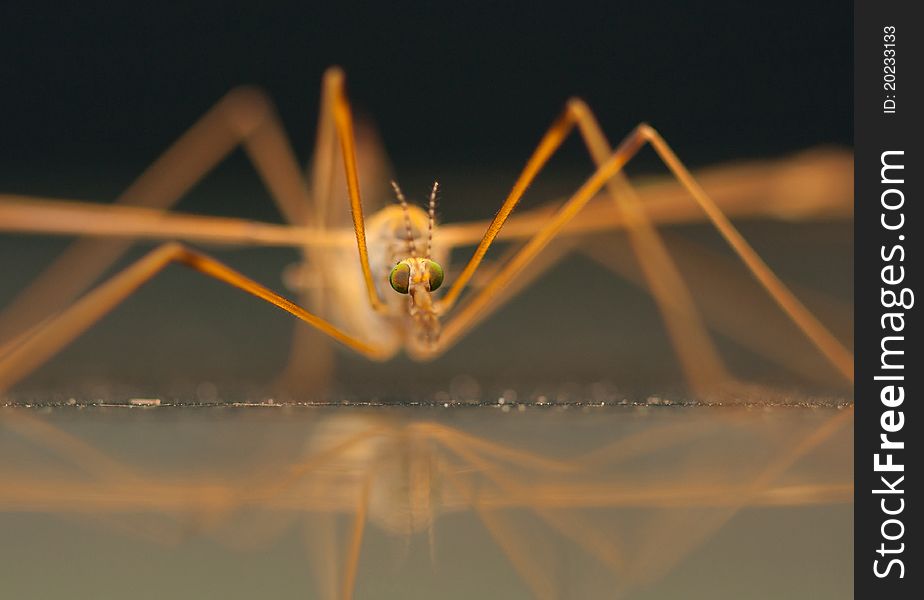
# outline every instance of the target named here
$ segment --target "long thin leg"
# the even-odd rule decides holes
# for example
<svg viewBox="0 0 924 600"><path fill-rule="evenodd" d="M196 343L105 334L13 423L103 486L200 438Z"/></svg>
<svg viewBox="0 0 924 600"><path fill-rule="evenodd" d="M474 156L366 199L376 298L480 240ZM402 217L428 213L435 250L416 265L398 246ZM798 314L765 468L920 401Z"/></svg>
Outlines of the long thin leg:
<svg viewBox="0 0 924 600"><path fill-rule="evenodd" d="M343 74L338 67L327 69L323 77L315 145L308 180L310 184L313 213L305 224L324 230L324 237L336 238L339 248L350 249L357 247L355 233L352 229L352 211L341 210L350 205L345 170L341 164L338 136L332 108L338 87L342 86ZM287 364L273 385L282 395L309 394L327 389L334 366L334 348L323 335L312 328L296 323ZM312 270L312 287L302 289L299 297L303 305L311 307L321 315L334 314L343 303L337 295L341 288L336 280L341 275L337 269L321 268L327 265L338 264L344 255L332 246L317 245L311 236L304 236L302 246L303 264ZM361 191L367 208L374 209L390 194L385 194L389 168L386 153L373 127L360 121L356 130L357 165L363 175Z"/></svg>
<svg viewBox="0 0 924 600"><path fill-rule="evenodd" d="M48 359L171 263L178 263L260 298L291 314L353 350L375 360L388 358L380 350L346 333L281 296L213 259L175 243L168 243L156 249L88 294L72 306L55 317L45 326L0 357L0 390L6 389Z"/></svg>
<svg viewBox="0 0 924 600"><path fill-rule="evenodd" d="M346 231L330 231L318 227L285 225L234 218L189 214L152 208L115 204L105 204L0 194L0 230L50 235L89 236L96 238L116 238L128 240L145 239L242 246L259 246L340 248L354 243L352 234Z"/></svg>
<svg viewBox="0 0 924 600"><path fill-rule="evenodd" d="M609 156L611 149L590 111L582 101L574 99L568 102L561 115L556 119L543 136L498 212L489 224L468 263L438 304L439 309L446 312L453 307L494 241L519 203L527 189L573 130L577 128L598 168ZM614 201L627 194L624 176L618 172L605 182ZM636 211L630 211L625 225L637 226L641 218Z"/></svg>
<svg viewBox="0 0 924 600"><path fill-rule="evenodd" d="M638 129L645 141L652 145L661 159L695 199L715 227L769 294L780 307L850 383L854 381L853 356L801 302L775 274L709 197L662 137L651 126L643 125Z"/></svg>
<svg viewBox="0 0 924 600"><path fill-rule="evenodd" d="M378 295L371 270L365 234L365 228L357 168L353 118L344 88L342 71L337 69L329 72L332 98L332 110L334 122L340 143L350 202L353 223L361 266L370 303L373 309L379 311L384 310L385 305Z"/></svg>
<svg viewBox="0 0 924 600"><path fill-rule="evenodd" d="M572 102L563 117L554 125L540 145L501 211L492 223L473 257L444 301L444 308L448 308L474 270L526 188L561 142L575 123L579 126L596 160L600 162L605 142L588 111L582 110L582 104ZM342 88L342 74L334 70L331 77L334 100L334 119L341 143L356 237L371 302L375 308L377 298L369 271L362 217L362 207L360 203L350 111ZM669 273L672 269L665 267L665 253L651 252L639 252L640 257L655 256L660 264L647 267L647 272L662 274L653 281L665 281L663 273ZM673 329L679 331L695 320L695 313L687 309L685 318L674 319L679 325ZM655 288L656 295L678 297L677 293L669 293L681 289L675 285L666 285L660 292ZM674 337L681 340L698 336L683 335L675 333ZM687 346L701 349L705 346L701 343ZM681 283L678 277L671 276L675 283ZM689 302L684 302L684 306L691 306Z"/></svg>
<svg viewBox="0 0 924 600"><path fill-rule="evenodd" d="M453 306L487 252L488 249L529 186L547 162L564 141L574 125L576 116L569 108L557 119L545 134L514 185L512 190L489 225L468 263L447 292L437 303L438 309L445 312Z"/></svg>
<svg viewBox="0 0 924 600"><path fill-rule="evenodd" d="M699 393L707 392L718 383L726 383L730 378L693 303L692 296L636 193L620 172L607 182L608 192L617 209L615 213L627 231L637 260L641 266L647 284L659 308L688 380ZM598 167L608 158L612 151L601 129L589 108L580 100L571 100L560 120L555 123L537 150L507 201L487 229L482 241L469 263L443 301L443 309L447 310L453 305L458 292L466 282L467 273L472 273L486 251L486 242L491 235L499 235L503 221L519 200L519 196L531 180L575 124ZM500 305L501 299L497 297L477 318L483 319ZM825 163L826 172L839 171L836 163ZM591 223L606 222L595 215ZM511 297L509 290L505 290L506 297ZM737 189L736 193L741 195L744 190Z"/></svg>
<svg viewBox="0 0 924 600"><path fill-rule="evenodd" d="M719 383L727 381L729 377L717 352L693 304L692 298L654 227L640 208L639 200L623 174L619 172L605 182L612 200L625 219L632 247L665 322L687 378L696 392L704 394ZM588 107L581 100L570 100L560 118L555 122L541 141L509 196L490 225L468 264L439 304L439 310L446 311L451 308L528 186L576 125L595 163L599 168L613 151Z"/></svg>
<svg viewBox="0 0 924 600"><path fill-rule="evenodd" d="M445 327L438 346L430 356L435 357L453 344L483 317L494 297L530 263L533 259L590 200L646 143L650 143L671 171L690 193L711 221L774 300L847 380L853 382L853 356L805 307L774 274L699 186L667 145L651 127L643 124L638 127L625 139L611 156L497 274ZM485 236L484 249L473 256L470 272L462 284L469 278L503 224L502 210ZM520 196L512 195L515 204ZM553 129L562 127L558 123Z"/></svg>
<svg viewBox="0 0 924 600"><path fill-rule="evenodd" d="M313 214L305 215L308 221L298 224L303 225L312 224L326 231L333 225L329 215L335 176L337 138L332 116L332 92L337 80L343 78L336 67L325 71L322 81L316 137L308 180L311 192ZM314 394L328 389L335 366L334 349L326 337L313 328L295 323L287 363L271 385L284 396ZM301 302L322 314L329 314L328 295L326 288L330 286L330 269L316 268L317 287L313 289L302 289L299 296ZM330 254L306 243L300 246L304 265L319 266L330 263ZM356 243L352 237L348 243Z"/></svg>
<svg viewBox="0 0 924 600"><path fill-rule="evenodd" d="M639 199L624 174L621 172L607 182L607 188L616 207L626 218L629 241L669 333L687 379L695 391L701 394L706 393L717 384L725 382L730 378L693 302L692 295L683 280L662 239L642 209ZM578 126L596 165L601 166L612 153L612 149L591 111L582 101L572 100L569 104L578 116Z"/></svg>
<svg viewBox="0 0 924 600"><path fill-rule="evenodd" d="M168 207L237 144L243 142L252 160L289 221L304 225L309 221L305 185L285 134L267 100L260 94L246 90L232 93L188 132L135 182L116 202L145 207ZM128 241L81 240L76 243L20 295L0 317L0 339L14 338L71 301L116 260L129 246ZM372 307L377 310L385 308L377 295L369 266L359 188L353 122L343 88L343 72L333 67L325 74L316 158L321 161L312 180L314 191L329 197L332 163L330 145L340 140L357 246ZM292 241L292 232L268 225L240 224L227 221L188 218L181 224L181 230L191 234L197 225L205 225L196 235L210 234L215 238L240 236L251 241L276 243ZM306 342L317 341L300 328L293 341L291 366L304 361ZM330 353L320 348L311 356L320 360L308 378L330 370ZM137 210L133 216L140 231L157 229L149 214L139 214ZM297 243L308 251L318 243ZM114 232L111 221L101 228L110 233ZM306 375L303 364L298 370L299 375ZM315 215L322 217L326 205ZM312 236L320 241L324 236ZM34 219L28 225L35 227Z"/></svg>
<svg viewBox="0 0 924 600"><path fill-rule="evenodd" d="M670 241L671 249L688 281L708 324L718 332L746 348L808 379L827 385L840 385L842 380L839 374L829 370L823 356L817 356L813 346L807 342L805 351L801 346L794 346L792 336L787 335L790 324L786 315L774 310L773 300L766 295L758 283L729 258L711 251L700 245L674 236ZM613 251L615 240L610 236L590 236L580 245L580 251L607 270L642 288L646 284L629 256ZM813 305L821 308L821 313L833 318L826 319L838 332L849 331L845 317L851 311L829 299L816 295ZM799 296L809 299L810 290L797 290Z"/></svg>
<svg viewBox="0 0 924 600"><path fill-rule="evenodd" d="M255 90L241 89L229 94L187 132L132 184L117 200L119 204L162 209L170 206L238 144L243 143L258 171L288 220L295 223L302 222L307 200L305 185L290 145L267 98ZM127 242L103 242L92 240L82 240L77 242L19 296L0 317L0 339L11 337L67 304L113 263L128 246ZM371 304L377 311L384 306L377 295L369 264L357 168L353 119L344 90L342 71L333 67L325 74L325 88L329 103L330 119L322 115L322 123L332 119L340 143L357 245ZM314 182L320 187L325 178L322 173Z"/></svg>
<svg viewBox="0 0 924 600"><path fill-rule="evenodd" d="M707 168L696 173L696 179L727 216L738 218L765 218L795 221L849 218L852 214L853 182L853 158L850 152L828 149L813 149L783 159L730 164ZM651 222L663 225L699 222L705 217L697 204L690 202L689 194L672 175L645 181L636 190L642 202L640 208ZM596 198L562 230L562 234L575 235L626 229L626 215L612 209L612 203L602 194ZM537 208L512 214L497 235L497 241L525 240L531 237L562 204L563 198ZM440 243L454 246L477 245L491 221L442 224L439 230Z"/></svg>
<svg viewBox="0 0 924 600"><path fill-rule="evenodd" d="M315 179L327 180L314 173L325 170L318 165L329 165L330 161L318 155L314 162L311 199L317 211L315 217L293 226L224 217L194 215L142 207L5 194L0 194L0 230L22 233L170 240L198 243L296 247L345 246L356 242L352 231L331 231L322 206L329 206L330 183L316 184ZM737 218L775 218L791 220L842 218L851 216L852 157L848 152L816 149L783 159L712 167L696 173L697 180L727 216ZM660 178L636 188L645 215L651 222L662 225L702 221L704 214L675 179L663 182ZM626 229L626 219L604 195L599 195L561 231L561 235L573 236ZM559 199L538 207L519 211L509 217L497 236L496 241L514 241L527 239L551 216L565 199ZM439 225L439 240L442 245L452 247L478 245L490 220ZM319 141L317 154L327 146ZM363 172L368 168L360 161Z"/></svg>
<svg viewBox="0 0 924 600"><path fill-rule="evenodd" d="M269 100L255 89L241 88L229 93L183 135L118 197L116 204L159 209L170 207L235 147L242 144L286 218L296 221L306 202L304 183L294 154ZM0 339L8 339L69 304L118 259L132 244L128 241L83 239L75 242L0 314Z"/></svg>

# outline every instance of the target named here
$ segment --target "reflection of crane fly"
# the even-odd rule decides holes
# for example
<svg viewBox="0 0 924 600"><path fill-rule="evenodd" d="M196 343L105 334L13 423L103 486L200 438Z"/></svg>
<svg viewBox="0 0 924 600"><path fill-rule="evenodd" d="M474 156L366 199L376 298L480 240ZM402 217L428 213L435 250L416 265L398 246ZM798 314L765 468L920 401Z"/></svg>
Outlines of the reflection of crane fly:
<svg viewBox="0 0 924 600"><path fill-rule="evenodd" d="M536 598L555 597L563 575L553 562L557 546L582 559L578 563L605 567L611 590L624 591L654 585L742 509L830 506L852 502L851 429L853 410L661 408L646 411L627 408L595 411L583 417L536 409L507 416L499 429L495 410L482 409L481 425L491 420L495 438L518 438L501 442L432 420L415 420L406 410L384 419L369 411L349 411L302 428L306 412L296 411L268 421L249 410L235 417L174 419L162 408L145 415L169 415L140 442L113 452L112 442L94 446L67 431L77 422L68 417L39 418L19 409L2 413L0 513L33 512L93 519L172 548L191 533L214 536L236 547L279 535L303 518L320 597L348 597L366 567L383 562L381 543L367 539L374 534L407 545L428 545L436 569L451 546L482 553L484 544L498 548ZM183 448L189 459L166 468L167 463L151 468L138 465L163 452L167 445ZM131 430L147 420L92 411L92 419Z"/></svg>

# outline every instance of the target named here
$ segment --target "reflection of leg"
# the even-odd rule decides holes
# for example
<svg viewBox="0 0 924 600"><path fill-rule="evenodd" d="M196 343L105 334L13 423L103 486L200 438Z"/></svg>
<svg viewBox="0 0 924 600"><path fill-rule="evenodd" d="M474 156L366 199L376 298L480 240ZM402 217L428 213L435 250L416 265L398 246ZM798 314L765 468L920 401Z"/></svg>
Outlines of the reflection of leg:
<svg viewBox="0 0 924 600"><path fill-rule="evenodd" d="M649 536L645 536L646 544L636 549L637 564L633 570L639 572L639 581L653 581L658 579L727 523L743 508L750 506L766 492L771 490L775 481L804 457L828 440L853 418L853 408L848 408L835 414L794 444L781 446L787 449L772 460L749 481L718 495L717 499L727 501L724 505L719 504L711 509L681 506L662 513L658 519L653 520L654 526ZM676 535L681 527L684 532L683 536Z"/></svg>
<svg viewBox="0 0 924 600"><path fill-rule="evenodd" d="M51 319L34 333L0 357L0 390L7 388L42 364L123 301L142 285L172 263L178 263L260 298L295 316L355 351L372 359L385 359L384 355L375 348L345 333L272 291L234 271L215 260L174 243L161 246L79 300L73 306Z"/></svg>
<svg viewBox="0 0 924 600"><path fill-rule="evenodd" d="M515 531L511 528L509 519L499 513L498 509L482 506L477 491L466 485L458 474L448 469L445 474L448 483L456 488L457 493L466 500L484 524L488 532L511 562L522 580L530 589L536 598L551 600L559 596L555 591L557 586L551 575L556 571L554 558L549 551L548 541L536 535L531 544L527 543L520 531Z"/></svg>
<svg viewBox="0 0 924 600"><path fill-rule="evenodd" d="M114 498L126 492L131 493L141 489L163 499L170 496L155 482L149 481L136 471L83 440L40 418L33 417L24 411L5 412L0 424L34 443L43 452L48 452L64 463L91 476L88 481L82 476L75 482L69 472L38 478L31 484L6 480L5 494L0 494L0 503L8 509L16 510L16 488L30 491L23 500L19 510L48 510L63 518L72 519L83 524L89 519L115 531L151 542L169 546L176 545L184 536L183 528L177 526L183 516L174 504L155 508L160 519L129 514L135 510L143 511L133 499ZM106 498L102 505L93 506L94 499Z"/></svg>
<svg viewBox="0 0 924 600"><path fill-rule="evenodd" d="M512 469L500 466L497 459L525 468L540 482L553 473L558 475L574 469L567 463L540 457L435 425L429 433L446 448L465 463L466 469L485 476L494 485L502 496L513 499L512 506L522 506L619 573L623 570L623 552L572 511L546 508L543 498L527 485L520 484ZM531 543L526 540L527 529L515 530L510 526L511 520L499 515L497 506L486 505L484 496L477 493L483 487L466 485L453 469L444 469L445 473L461 497L466 498L489 532L511 561L521 577L538 597L556 597L554 582L549 577L554 571L552 559L547 557L544 565L537 552L546 546L547 541L533 532L534 539Z"/></svg>
<svg viewBox="0 0 924 600"><path fill-rule="evenodd" d="M796 463L828 440L854 417L850 409L828 419L793 444L783 439L779 445L787 449L771 461L751 480L743 484L701 483L695 475L687 482L672 482L662 485L654 483L642 489L630 489L616 481L598 481L591 484L570 478L557 481L551 472L530 472L519 478L513 469L501 467L462 444L443 444L447 449L464 462L465 468L448 472L461 497L467 498L492 535L524 577L530 577L537 558L524 548L533 549L524 539L530 532L511 529L509 519L499 519L497 511L503 508L521 507L530 511L544 522L622 576L627 586L656 581L730 520L740 509L753 505L774 505L791 490L774 488L775 482ZM605 535L598 524L592 524L576 511L582 508L619 508L652 511L642 531L632 539L642 542L628 551L617 544L623 536L616 534ZM782 500L800 505L807 502L843 501L851 497L851 486L799 486L796 497ZM576 460L596 464L619 449L617 443L602 453L594 452ZM472 472L486 477L492 486L474 485L462 479L462 472ZM664 427L662 442L668 447L675 432L672 427ZM599 480L605 472L588 470L587 474ZM633 443L623 448L631 459ZM699 437L710 435L697 426ZM646 454L662 448L659 444Z"/></svg>
<svg viewBox="0 0 924 600"><path fill-rule="evenodd" d="M338 600L340 596L338 588L341 584L341 567L339 563L341 555L341 540L337 530L337 516L326 512L318 512L305 515L303 530L308 553L309 568L318 598L325 600Z"/></svg>
<svg viewBox="0 0 924 600"><path fill-rule="evenodd" d="M619 574L625 573L625 553L616 543L616 539L610 539L574 511L547 503L541 490L550 473L541 471L532 475L537 479L538 486L522 485L510 470L504 470L463 444L450 443L446 446L476 472L485 476L495 485L502 496L518 500L520 505L526 508L544 522ZM491 533L524 576L531 572L532 562L520 557L520 549L524 546L523 541L516 538L519 532L514 532L496 516L497 507L483 506L483 499L472 495L473 506ZM553 483L545 489L557 487Z"/></svg>
<svg viewBox="0 0 924 600"><path fill-rule="evenodd" d="M350 538L350 542L343 575L342 596L343 600L349 600L353 598L364 532L366 524L372 473L368 473L365 477L360 497L357 503L353 526Z"/></svg>
<svg viewBox="0 0 924 600"><path fill-rule="evenodd" d="M50 452L79 469L98 479L101 485L105 482L124 482L138 479L137 475L130 468L102 452L82 439L66 432L42 419L30 416L27 412L15 411L6 411L1 424L33 442L46 452Z"/></svg>
<svg viewBox="0 0 924 600"><path fill-rule="evenodd" d="M563 472L571 471L575 468L571 462L545 458L535 454L506 446L454 429L432 422L420 422L407 425L408 431L417 434L421 434L451 448L461 448L467 451L474 451L483 452L494 460L510 463L520 467L532 469L542 469Z"/></svg>

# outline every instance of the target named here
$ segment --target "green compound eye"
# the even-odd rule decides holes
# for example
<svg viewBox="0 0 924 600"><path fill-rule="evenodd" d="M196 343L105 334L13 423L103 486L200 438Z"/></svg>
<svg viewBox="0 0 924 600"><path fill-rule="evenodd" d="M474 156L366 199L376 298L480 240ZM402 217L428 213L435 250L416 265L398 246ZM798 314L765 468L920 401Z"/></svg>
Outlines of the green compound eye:
<svg viewBox="0 0 924 600"><path fill-rule="evenodd" d="M437 290L442 284L444 277L444 273L442 267L437 263L428 259L426 261L426 267L429 273L430 292Z"/></svg>
<svg viewBox="0 0 924 600"><path fill-rule="evenodd" d="M389 282L391 286L396 292L404 294L409 294L410 265L400 261L392 270L389 277Z"/></svg>

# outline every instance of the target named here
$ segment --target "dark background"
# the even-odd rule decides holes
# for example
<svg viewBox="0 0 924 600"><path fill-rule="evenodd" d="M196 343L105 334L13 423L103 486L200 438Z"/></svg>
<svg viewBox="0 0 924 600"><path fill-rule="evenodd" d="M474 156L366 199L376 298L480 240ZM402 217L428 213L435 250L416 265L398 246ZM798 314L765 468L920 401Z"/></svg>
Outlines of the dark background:
<svg viewBox="0 0 924 600"><path fill-rule="evenodd" d="M572 94L586 98L614 143L642 120L653 124L692 168L744 158L776 157L821 144L851 145L852 17L848 3L815 1L762 3L677 1L509 7L504 4L381 4L328 3L165 6L136 3L114 8L85 4L49 9L6 3L0 10L0 191L102 202L115 198L146 166L227 91L240 84L260 84L272 96L301 161L307 161L314 136L321 72L331 64L344 66L355 111L374 117L404 189L415 199L438 177L443 185L440 215L448 221L490 217L545 130ZM463 373L513 386L540 376L549 381L675 382L682 379L651 299L585 261L574 260L557 269L441 359L423 369L402 358L380 366L341 352L339 379L384 382L425 380L425 396ZM179 378L219 380L232 372L249 381L268 382L285 362L292 319L189 272L168 270L34 375L27 387L64 389L80 378L153 383ZM851 226L844 222L819 229L786 223L743 231L787 283L824 289L848 304L852 293ZM280 221L280 217L239 150L180 202L178 210ZM0 235L0 306L66 246L66 240ZM529 205L571 191L591 170L585 151L573 138L524 202ZM298 256L290 249L227 250L208 249L249 276L284 292L278 273ZM631 171L665 172L648 150L630 163ZM723 347L725 358L762 365L752 355L733 345ZM139 244L120 264L137 259L151 244ZM727 250L711 231L693 234Z"/></svg>
<svg viewBox="0 0 924 600"><path fill-rule="evenodd" d="M202 3L129 3L117 8L78 3L69 8L41 9L9 2L1 10L0 62L3 168L80 162L101 169L101 161L148 161L232 86L248 83L264 86L277 102L298 150L304 156L314 127L319 78L326 65L344 65L356 106L375 115L394 158L469 164L501 159L521 162L568 96L579 95L588 101L614 138L642 120L653 123L695 165L751 154L782 152L824 142L849 144L851 107L851 15L847 3L809 0L800 2L609 2L603 8L569 2L543 8L486 3L470 8L468 4L378 2L373 8L350 2L261 3L206 5Z"/></svg>

